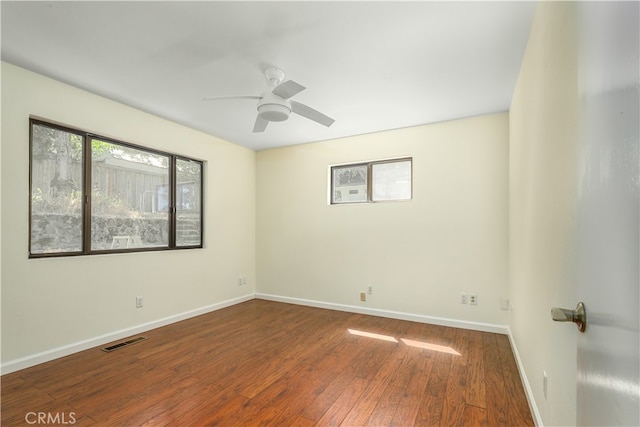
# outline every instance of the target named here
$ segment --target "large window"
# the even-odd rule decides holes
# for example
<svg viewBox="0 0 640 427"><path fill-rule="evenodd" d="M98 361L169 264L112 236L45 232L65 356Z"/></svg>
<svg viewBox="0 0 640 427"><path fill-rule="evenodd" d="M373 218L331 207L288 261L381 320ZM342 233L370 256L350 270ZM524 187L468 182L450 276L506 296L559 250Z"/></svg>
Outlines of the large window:
<svg viewBox="0 0 640 427"><path fill-rule="evenodd" d="M203 166L202 162L101 137L88 133L31 119L30 208L30 256L34 257L202 247L202 186Z"/></svg>
<svg viewBox="0 0 640 427"><path fill-rule="evenodd" d="M336 204L376 202L398 200L408 200L412 198L412 158L407 158L336 166L331 167L331 203Z"/></svg>

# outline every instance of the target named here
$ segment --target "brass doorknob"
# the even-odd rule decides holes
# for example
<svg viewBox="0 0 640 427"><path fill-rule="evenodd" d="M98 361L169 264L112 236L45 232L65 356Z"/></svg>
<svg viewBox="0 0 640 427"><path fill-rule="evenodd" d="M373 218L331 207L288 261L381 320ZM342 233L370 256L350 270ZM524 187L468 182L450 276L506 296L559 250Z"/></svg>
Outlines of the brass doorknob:
<svg viewBox="0 0 640 427"><path fill-rule="evenodd" d="M581 302L579 302L575 310L566 309L562 308L555 308L555 307L551 309L551 316L554 321L563 322L575 322L580 332L584 332L586 329L586 313L584 304Z"/></svg>

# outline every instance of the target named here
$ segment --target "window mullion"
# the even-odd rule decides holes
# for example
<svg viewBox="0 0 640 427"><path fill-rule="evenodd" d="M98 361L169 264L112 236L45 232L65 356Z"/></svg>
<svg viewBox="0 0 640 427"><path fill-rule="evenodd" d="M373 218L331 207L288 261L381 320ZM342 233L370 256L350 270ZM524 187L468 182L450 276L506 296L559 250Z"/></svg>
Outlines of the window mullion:
<svg viewBox="0 0 640 427"><path fill-rule="evenodd" d="M170 156L169 161L169 206L169 235L168 244L169 248L176 248L176 231L177 225L176 219L177 215L176 202L176 194L177 190L176 177L176 156Z"/></svg>
<svg viewBox="0 0 640 427"><path fill-rule="evenodd" d="M87 134L83 134L83 165L82 169L83 177L83 186L82 190L83 210L82 226L83 240L83 253L87 254L91 252L91 237L92 215L91 209L92 195L91 187L92 179L92 138Z"/></svg>
<svg viewBox="0 0 640 427"><path fill-rule="evenodd" d="M367 200L368 202L372 202L372 165L370 162L367 166Z"/></svg>

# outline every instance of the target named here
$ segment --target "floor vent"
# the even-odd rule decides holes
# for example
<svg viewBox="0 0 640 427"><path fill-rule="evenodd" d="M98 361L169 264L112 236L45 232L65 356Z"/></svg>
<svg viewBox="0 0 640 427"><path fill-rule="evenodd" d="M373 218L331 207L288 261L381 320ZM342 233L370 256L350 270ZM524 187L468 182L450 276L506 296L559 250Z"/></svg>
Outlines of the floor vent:
<svg viewBox="0 0 640 427"><path fill-rule="evenodd" d="M126 346L128 346L142 341L147 339L148 338L142 336L140 337L134 338L126 341L109 346L102 349L102 350L106 352L110 352Z"/></svg>

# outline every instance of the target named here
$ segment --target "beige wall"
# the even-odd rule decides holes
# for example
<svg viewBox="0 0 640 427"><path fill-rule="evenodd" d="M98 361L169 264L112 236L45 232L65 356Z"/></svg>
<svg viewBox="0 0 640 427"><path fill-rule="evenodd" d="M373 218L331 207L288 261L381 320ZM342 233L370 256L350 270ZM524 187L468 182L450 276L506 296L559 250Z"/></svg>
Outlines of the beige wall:
<svg viewBox="0 0 640 427"><path fill-rule="evenodd" d="M2 364L81 342L116 333L248 295L255 293L255 152L40 76L2 62ZM204 250L194 250L39 259L28 260L29 154L29 115L34 115L122 140L203 160L205 164ZM145 308L135 309L136 295L145 296ZM237 276L247 276L247 286L237 286Z"/></svg>
<svg viewBox="0 0 640 427"><path fill-rule="evenodd" d="M574 308L576 303L574 284L575 278L573 253L576 203L577 85L576 2L540 2L537 7L528 45L510 110L510 299L513 305L510 315L511 332L544 425L576 425L576 328L552 323L549 308L556 306ZM543 395L543 371L548 374L548 398Z"/></svg>
<svg viewBox="0 0 640 427"><path fill-rule="evenodd" d="M499 299L507 295L508 206L507 191L508 165L508 115L504 113L323 142L257 152L257 270L260 293L312 301L506 326L508 312L500 310ZM403 157L413 157L413 201L370 204L328 205L329 167L334 164ZM478 294L478 306L459 304L460 292ZM375 288L365 304L360 302L359 295L369 284Z"/></svg>
<svg viewBox="0 0 640 427"><path fill-rule="evenodd" d="M257 153L5 63L2 67L2 363L17 368L104 341L224 303L260 293L411 314L502 327L507 324L507 313L499 308L499 299L507 296L507 231L508 117L505 113ZM125 141L205 160L205 250L196 250L28 260L28 119L30 114ZM414 200L366 205L332 206L327 204L329 166L333 164L407 156L414 159ZM459 304L460 292L478 294L478 306ZM359 293L369 285L375 286L366 303L359 303ZM145 308L135 309L135 296L145 297ZM237 286L237 276L247 276L247 286ZM256 245L256 228L261 231Z"/></svg>

